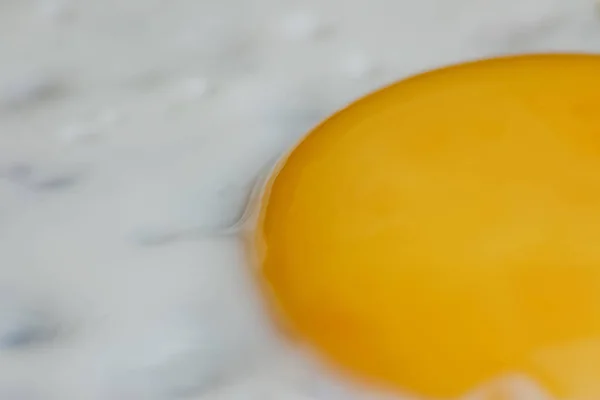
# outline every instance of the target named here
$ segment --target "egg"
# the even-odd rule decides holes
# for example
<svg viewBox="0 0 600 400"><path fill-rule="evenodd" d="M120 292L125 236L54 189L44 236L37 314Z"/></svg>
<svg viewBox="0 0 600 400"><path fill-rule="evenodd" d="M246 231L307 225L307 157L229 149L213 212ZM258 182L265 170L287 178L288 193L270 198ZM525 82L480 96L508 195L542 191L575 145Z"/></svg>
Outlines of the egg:
<svg viewBox="0 0 600 400"><path fill-rule="evenodd" d="M277 321L296 339L310 344L328 363L354 378L404 393L443 399L460 397L480 386L513 374L526 377L557 398L581 399L600 398L600 56L579 54L538 54L496 58L447 67L408 78L361 99L319 125L279 162L268 180L259 202L257 223L248 242L262 292Z"/></svg>

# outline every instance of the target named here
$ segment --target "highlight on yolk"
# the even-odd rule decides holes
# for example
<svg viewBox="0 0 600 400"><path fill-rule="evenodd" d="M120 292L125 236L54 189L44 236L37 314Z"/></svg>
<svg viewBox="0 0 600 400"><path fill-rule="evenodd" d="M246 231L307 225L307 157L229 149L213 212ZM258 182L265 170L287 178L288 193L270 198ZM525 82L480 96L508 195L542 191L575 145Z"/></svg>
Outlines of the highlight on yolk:
<svg viewBox="0 0 600 400"><path fill-rule="evenodd" d="M253 240L261 279L274 307L291 330L321 352L329 361L353 375L406 392L434 398L455 398L499 377L518 373L531 379L559 399L600 399L600 55L520 55L470 63L421 74L383 89L349 106L314 129L279 165L266 187Z"/></svg>

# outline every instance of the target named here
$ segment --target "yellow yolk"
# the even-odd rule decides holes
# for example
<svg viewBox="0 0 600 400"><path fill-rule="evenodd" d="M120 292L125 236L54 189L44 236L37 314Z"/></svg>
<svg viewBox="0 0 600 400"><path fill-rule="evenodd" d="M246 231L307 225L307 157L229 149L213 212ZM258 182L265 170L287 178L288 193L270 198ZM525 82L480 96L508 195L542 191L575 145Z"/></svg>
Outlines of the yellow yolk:
<svg viewBox="0 0 600 400"><path fill-rule="evenodd" d="M341 111L312 131L282 162L266 187L254 241L261 277L274 305L293 332L314 346L332 362L358 377L417 394L445 398L459 396L495 378L514 373L524 374L561 399L600 399L600 55L535 55L481 61L425 73L376 92Z"/></svg>

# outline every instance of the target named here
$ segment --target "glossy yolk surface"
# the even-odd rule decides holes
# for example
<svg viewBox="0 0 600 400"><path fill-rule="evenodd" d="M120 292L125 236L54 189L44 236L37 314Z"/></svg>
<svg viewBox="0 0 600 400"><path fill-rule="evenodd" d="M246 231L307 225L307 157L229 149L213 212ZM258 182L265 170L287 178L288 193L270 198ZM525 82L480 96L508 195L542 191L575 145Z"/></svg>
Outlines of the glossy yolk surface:
<svg viewBox="0 0 600 400"><path fill-rule="evenodd" d="M489 60L443 69L414 77L378 92L341 111L310 133L280 166L267 186L255 239L260 271L273 302L291 328L337 365L360 377L418 394L444 398L458 396L496 377L515 372L525 374L562 399L600 399L600 57L579 55L540 55Z"/></svg>

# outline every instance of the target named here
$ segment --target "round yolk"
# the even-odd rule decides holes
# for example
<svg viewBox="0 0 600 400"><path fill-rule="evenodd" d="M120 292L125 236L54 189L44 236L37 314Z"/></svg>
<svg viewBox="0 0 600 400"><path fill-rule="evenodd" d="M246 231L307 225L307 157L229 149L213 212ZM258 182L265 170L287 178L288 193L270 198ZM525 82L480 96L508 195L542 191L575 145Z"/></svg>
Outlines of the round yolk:
<svg viewBox="0 0 600 400"><path fill-rule="evenodd" d="M254 239L262 279L287 324L335 364L358 377L420 395L445 398L459 396L488 381L513 373L524 374L561 399L600 399L600 55L534 55L480 61L426 73L401 82L366 97L330 118L310 133L281 164L267 186Z"/></svg>

